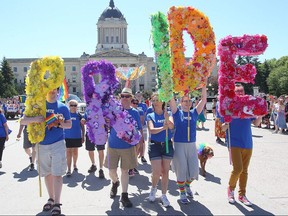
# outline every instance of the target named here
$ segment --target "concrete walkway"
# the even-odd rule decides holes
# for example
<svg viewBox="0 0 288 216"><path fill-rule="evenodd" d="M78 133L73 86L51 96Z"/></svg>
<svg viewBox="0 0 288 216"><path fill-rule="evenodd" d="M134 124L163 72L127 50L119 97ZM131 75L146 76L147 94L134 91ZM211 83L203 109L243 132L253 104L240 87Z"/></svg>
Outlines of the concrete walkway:
<svg viewBox="0 0 288 216"><path fill-rule="evenodd" d="M62 195L62 213L66 215L244 215L288 215L288 177L287 173L288 167L288 135L273 134L271 130L252 127L253 132L254 150L250 165L247 192L247 197L254 203L253 207L247 207L238 202L234 205L228 204L226 191L229 177L232 168L229 164L227 147L215 143L214 130L214 122L212 118L212 114L208 114L208 119L205 124L206 129L197 131L197 143L207 142L213 147L215 156L207 162L206 168L208 172L205 179L202 175L197 182L193 182L192 187L194 194L194 198L187 206L179 203L179 195L176 184L175 172L170 172L169 190L167 195L172 207L165 209L160 202L161 191L158 189L156 203L150 203L147 198L149 194L151 185L150 179L151 173L150 163L142 165L140 161L138 168L141 174L130 178L129 195L134 206L128 210L119 203L121 187L119 187L118 196L114 199L110 199L109 194L111 186L107 168L104 170L106 179L98 179L98 169L95 174L88 174L87 170L91 165L85 147L79 148L78 173L73 173L70 178L64 177L64 183ZM16 120L9 120L8 124L13 131L4 151L3 156L3 166L0 170L0 214L5 215L48 215L41 210L48 197L45 186L42 178L42 186L43 196L39 198L39 188L37 171L27 171L29 160L22 147L22 140L16 141L19 126ZM98 164L98 157L96 153L96 160Z"/></svg>

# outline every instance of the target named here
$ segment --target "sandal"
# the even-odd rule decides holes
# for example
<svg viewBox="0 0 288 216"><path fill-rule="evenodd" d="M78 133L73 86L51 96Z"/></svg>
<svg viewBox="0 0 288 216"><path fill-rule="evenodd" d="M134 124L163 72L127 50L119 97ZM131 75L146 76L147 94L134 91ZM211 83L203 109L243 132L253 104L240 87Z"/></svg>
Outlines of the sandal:
<svg viewBox="0 0 288 216"><path fill-rule="evenodd" d="M60 207L62 204L57 203L59 204L54 204L52 209L51 214L53 216L60 216L61 214L61 208Z"/></svg>
<svg viewBox="0 0 288 216"><path fill-rule="evenodd" d="M54 202L55 201L51 198L49 198L47 202L43 207L43 211L50 211L52 209Z"/></svg>

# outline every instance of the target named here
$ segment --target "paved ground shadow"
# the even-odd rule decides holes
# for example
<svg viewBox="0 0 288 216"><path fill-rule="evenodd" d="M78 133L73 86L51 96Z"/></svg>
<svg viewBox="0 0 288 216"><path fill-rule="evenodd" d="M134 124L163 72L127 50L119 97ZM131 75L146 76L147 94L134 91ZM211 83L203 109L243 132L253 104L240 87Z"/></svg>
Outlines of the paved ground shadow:
<svg viewBox="0 0 288 216"><path fill-rule="evenodd" d="M101 179L97 177L96 177L94 173L90 173L90 174L86 176L86 177L82 182L81 187L89 191L96 191L100 190L106 186L110 185L110 180L105 179L107 178Z"/></svg>
<svg viewBox="0 0 288 216"><path fill-rule="evenodd" d="M151 203L148 199L149 193L137 194L132 193L129 197L129 198L133 204L133 208L124 208L120 202L119 203L120 197L121 196L116 196L110 210L106 211L107 215L155 215L155 212L157 212L157 215L184 215L181 211L177 211L172 207L167 208L163 207L161 203L160 202L160 197L156 198L155 202Z"/></svg>
<svg viewBox="0 0 288 216"><path fill-rule="evenodd" d="M73 171L71 176L67 177L68 176L63 176L63 184L67 184L68 187L75 187L79 185L77 184L81 182L86 178L84 177L86 176L81 173L76 172L78 171Z"/></svg>
<svg viewBox="0 0 288 216"><path fill-rule="evenodd" d="M221 178L217 177L210 173L206 171L206 176L204 178L205 181L208 181L216 183L221 185Z"/></svg>
<svg viewBox="0 0 288 216"><path fill-rule="evenodd" d="M4 174L6 174L6 172L4 172L0 171L0 176Z"/></svg>
<svg viewBox="0 0 288 216"><path fill-rule="evenodd" d="M241 204L237 202L234 204L243 214L244 215L274 215L274 214L265 210L254 204L253 205L252 207L246 207L245 205L245 207Z"/></svg>
<svg viewBox="0 0 288 216"><path fill-rule="evenodd" d="M29 178L33 178L38 176L38 174L37 170L29 171L28 172L28 167L24 168L20 173L14 172L13 173L14 177L13 175L13 178L18 179L18 182L22 182L27 180Z"/></svg>

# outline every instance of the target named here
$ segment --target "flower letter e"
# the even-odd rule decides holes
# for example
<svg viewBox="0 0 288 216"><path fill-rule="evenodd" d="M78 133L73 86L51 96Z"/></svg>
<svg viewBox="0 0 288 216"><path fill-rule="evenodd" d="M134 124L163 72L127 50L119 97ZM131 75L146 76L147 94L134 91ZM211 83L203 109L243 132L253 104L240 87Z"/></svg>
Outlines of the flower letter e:
<svg viewBox="0 0 288 216"><path fill-rule="evenodd" d="M248 56L252 56L262 54L268 46L267 41L267 37L264 35L245 35L241 37L236 37L228 36L225 38L220 40L218 47L218 53L220 57L220 63L218 83L219 83L219 96L220 104L219 109L220 113L224 118L225 122L230 122L234 118L250 118L254 116L264 115L267 111L267 107L265 100L259 97L254 97L249 95L237 96L234 91L235 87L235 82L254 83L254 79L256 75L256 68L252 64L248 64L239 66L235 63L235 58L237 55Z"/></svg>

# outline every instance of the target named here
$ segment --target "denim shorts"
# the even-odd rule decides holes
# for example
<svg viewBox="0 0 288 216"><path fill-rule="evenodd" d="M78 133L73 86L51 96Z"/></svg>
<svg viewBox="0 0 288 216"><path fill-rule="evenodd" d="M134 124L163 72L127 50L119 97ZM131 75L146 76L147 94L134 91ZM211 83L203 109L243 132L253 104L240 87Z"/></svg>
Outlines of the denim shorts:
<svg viewBox="0 0 288 216"><path fill-rule="evenodd" d="M168 145L168 152L166 152L166 144L165 142L161 142L151 141L149 144L148 151L150 161L151 160L159 160L163 158L164 159L172 159L174 154L174 150L173 145L171 140L169 140Z"/></svg>

